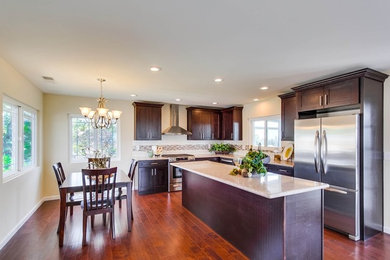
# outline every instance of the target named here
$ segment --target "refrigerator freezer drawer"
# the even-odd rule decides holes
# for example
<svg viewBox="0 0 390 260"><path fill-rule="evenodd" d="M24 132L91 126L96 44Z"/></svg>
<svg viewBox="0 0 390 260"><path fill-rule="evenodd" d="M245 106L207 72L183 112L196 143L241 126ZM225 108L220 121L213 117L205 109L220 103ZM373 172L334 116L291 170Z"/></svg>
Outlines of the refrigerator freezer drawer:
<svg viewBox="0 0 390 260"><path fill-rule="evenodd" d="M331 186L329 189L325 189L324 194L324 224L328 227L340 231L349 235L351 239L358 240L360 236L359 225L359 192L339 188Z"/></svg>

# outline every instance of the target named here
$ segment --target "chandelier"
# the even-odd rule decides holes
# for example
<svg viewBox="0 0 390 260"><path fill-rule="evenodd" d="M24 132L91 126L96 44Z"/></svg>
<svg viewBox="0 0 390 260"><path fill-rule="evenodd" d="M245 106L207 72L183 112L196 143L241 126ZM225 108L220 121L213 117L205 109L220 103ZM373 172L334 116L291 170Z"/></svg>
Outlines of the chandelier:
<svg viewBox="0 0 390 260"><path fill-rule="evenodd" d="M102 91L103 89L103 84L106 80L102 78L97 79L100 83L100 98L96 101L98 101L98 106L95 110L91 110L91 108L87 107L80 107L81 114L86 118L88 118L93 128L109 128L111 125L116 123L120 116L122 112L122 111L115 110L109 111L109 109L105 107L105 102L108 100L103 97Z"/></svg>

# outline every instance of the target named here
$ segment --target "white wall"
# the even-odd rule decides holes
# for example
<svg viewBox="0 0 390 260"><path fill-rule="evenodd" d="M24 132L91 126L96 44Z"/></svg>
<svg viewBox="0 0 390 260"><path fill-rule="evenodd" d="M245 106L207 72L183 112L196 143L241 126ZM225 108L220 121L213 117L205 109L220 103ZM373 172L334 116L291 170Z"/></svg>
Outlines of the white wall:
<svg viewBox="0 0 390 260"><path fill-rule="evenodd" d="M28 81L4 60L0 57L0 90L2 95L6 95L25 104L38 110L38 167L33 169L18 177L5 183L0 179L0 206L1 210L0 219L0 249L6 241L29 214L40 202L42 198L42 121L42 92ZM2 139L0 145L2 151Z"/></svg>

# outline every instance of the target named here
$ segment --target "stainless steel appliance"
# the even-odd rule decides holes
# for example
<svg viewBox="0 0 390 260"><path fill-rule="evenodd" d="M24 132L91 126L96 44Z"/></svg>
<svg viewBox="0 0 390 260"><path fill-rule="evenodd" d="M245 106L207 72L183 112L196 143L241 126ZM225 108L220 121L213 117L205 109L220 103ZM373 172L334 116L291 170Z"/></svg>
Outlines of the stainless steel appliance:
<svg viewBox="0 0 390 260"><path fill-rule="evenodd" d="M316 118L310 119L295 120L295 138L294 177L302 178L327 183L331 186L324 191L324 224L328 227L344 233L348 234L350 239L356 240L360 240L360 214L359 203L360 194L359 190L360 160L360 135L359 131L360 127L360 118L358 114L355 115L348 115Z"/></svg>
<svg viewBox="0 0 390 260"><path fill-rule="evenodd" d="M182 169L174 167L173 166L169 164L169 168L168 189L169 192L182 190ZM194 161L195 159L194 155L188 154L165 154L161 156L169 159L169 163L173 162L177 162Z"/></svg>

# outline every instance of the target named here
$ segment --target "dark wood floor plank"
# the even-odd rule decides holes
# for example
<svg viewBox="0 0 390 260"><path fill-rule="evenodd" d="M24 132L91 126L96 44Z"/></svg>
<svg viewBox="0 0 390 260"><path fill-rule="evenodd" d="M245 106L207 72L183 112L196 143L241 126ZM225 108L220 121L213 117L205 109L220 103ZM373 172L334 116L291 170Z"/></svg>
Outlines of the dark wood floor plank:
<svg viewBox="0 0 390 260"><path fill-rule="evenodd" d="M59 248L56 231L59 217L59 201L53 201L44 203L23 226L0 252L0 259L109 259L148 259L152 260L161 259L247 259L244 255L212 230L181 205L181 192L138 196L135 191L133 200L134 220L132 232L127 232L126 208L119 209L116 205L115 218L115 224L116 240L111 239L108 226L104 228L101 215L96 217L94 229L91 229L90 222L87 229L87 246L82 247L82 210L76 206L73 218L68 217L66 221L64 248ZM339 234L329 230L325 230L324 252L324 259L390 259L390 235L380 234L365 242L354 242Z"/></svg>

